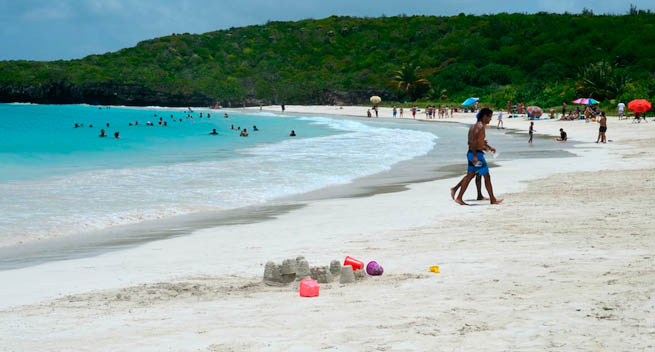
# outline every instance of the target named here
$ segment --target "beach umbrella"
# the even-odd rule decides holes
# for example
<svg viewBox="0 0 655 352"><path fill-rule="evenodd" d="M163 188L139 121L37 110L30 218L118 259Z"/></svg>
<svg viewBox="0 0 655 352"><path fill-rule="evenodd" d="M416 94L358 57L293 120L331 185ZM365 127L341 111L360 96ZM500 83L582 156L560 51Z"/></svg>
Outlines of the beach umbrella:
<svg viewBox="0 0 655 352"><path fill-rule="evenodd" d="M646 100L642 99L635 99L637 100L633 100L628 103L628 109L636 113L643 113L649 111L651 108L651 103Z"/></svg>
<svg viewBox="0 0 655 352"><path fill-rule="evenodd" d="M528 106L527 108L527 112L529 116L538 118L538 117L542 116L543 112L543 111L540 107L536 106Z"/></svg>
<svg viewBox="0 0 655 352"><path fill-rule="evenodd" d="M580 98L573 101L574 104L590 105L599 104L599 101L596 100L591 98Z"/></svg>
<svg viewBox="0 0 655 352"><path fill-rule="evenodd" d="M467 106L471 105L478 101L479 99L480 98L476 98L472 97L467 99L462 103L462 105Z"/></svg>
<svg viewBox="0 0 655 352"><path fill-rule="evenodd" d="M381 102L381 98L378 96L371 96L370 98L370 102L374 104L379 104Z"/></svg>

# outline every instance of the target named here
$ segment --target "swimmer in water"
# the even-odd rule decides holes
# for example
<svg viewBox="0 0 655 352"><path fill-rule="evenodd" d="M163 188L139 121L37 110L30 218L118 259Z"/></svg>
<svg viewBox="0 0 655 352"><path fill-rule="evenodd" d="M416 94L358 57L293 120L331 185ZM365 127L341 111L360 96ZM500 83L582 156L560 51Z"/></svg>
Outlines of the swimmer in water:
<svg viewBox="0 0 655 352"><path fill-rule="evenodd" d="M247 137L248 135L247 129L244 128L241 132L240 135L242 137Z"/></svg>
<svg viewBox="0 0 655 352"><path fill-rule="evenodd" d="M101 129L101 133L100 133L99 137L107 137L107 134L106 134L104 129Z"/></svg>
<svg viewBox="0 0 655 352"><path fill-rule="evenodd" d="M253 131L259 131L259 130L256 125L253 125Z"/></svg>
<svg viewBox="0 0 655 352"><path fill-rule="evenodd" d="M119 136L119 132L115 132L114 135L115 139L119 139L120 137Z"/></svg>
<svg viewBox="0 0 655 352"><path fill-rule="evenodd" d="M224 118L229 118L229 117L228 113L225 113L224 116Z"/></svg>
<svg viewBox="0 0 655 352"><path fill-rule="evenodd" d="M211 133L210 131L210 135L218 135L218 133L215 127L212 131Z"/></svg>
<svg viewBox="0 0 655 352"><path fill-rule="evenodd" d="M289 136L294 137L296 136L296 134L294 130L292 130Z"/></svg>
<svg viewBox="0 0 655 352"><path fill-rule="evenodd" d="M75 123L74 128L79 128L80 127L78 123Z"/></svg>

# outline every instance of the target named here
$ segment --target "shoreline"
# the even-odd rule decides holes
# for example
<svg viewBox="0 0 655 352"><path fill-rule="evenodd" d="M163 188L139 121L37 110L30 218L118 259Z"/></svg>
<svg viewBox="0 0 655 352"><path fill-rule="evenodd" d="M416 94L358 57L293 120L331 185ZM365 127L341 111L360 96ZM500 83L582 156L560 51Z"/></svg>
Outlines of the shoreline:
<svg viewBox="0 0 655 352"><path fill-rule="evenodd" d="M623 188L639 183L635 178L647 177L650 186L655 155L645 147L653 142L653 124L641 126L610 120L607 145L584 142L595 136L597 127L573 122L536 121L538 134L552 134L562 123L576 145L574 158L504 160L492 173L495 191L507 201L498 207L475 201L472 207L456 206L447 191L458 177L409 185L406 191L361 198L319 200L265 223L201 230L189 236L148 243L140 247L98 256L0 272L0 280L8 284L1 296L0 321L19 321L33 328L26 331L16 327L21 324L0 323L18 350L36 346L73 349L99 339L115 348L156 350L164 345L181 350L212 350L212 345L241 349L278 350L304 345L314 349L363 346L425 350L434 347L478 346L483 340L491 348L545 349L555 348L595 350L627 344L610 333L621 326L625 339L635 332L639 335L632 345L638 347L647 334L615 317L641 319L647 332L652 327L626 303L645 292L619 291L627 297L607 295L607 278L631 281L613 288L624 290L645 271L653 276L647 257L655 252L646 235L648 225L641 216L612 217L615 224L602 222L592 210L578 221L572 215L587 207L584 199L567 198L567 189L576 197L590 197L587 204L601 204L585 190L586 186L596 192L611 192L611 179L619 177ZM337 284L322 285L319 299L301 300L291 288L274 289L257 286L266 260L278 260L303 254L313 266L348 256L380 262L385 268L385 276L343 287ZM146 294L159 282L177 284L201 280L214 293L196 298L184 296L153 299ZM42 336L45 326L33 317L47 310L67 335ZM634 202L654 193L650 187L645 194L614 195L621 203L607 205L608 209L622 215L631 198ZM111 341L106 327L123 320L131 321L136 330L118 329L122 341ZM343 324L343 313L337 305L358 315L357 321ZM504 121L519 131L527 129L527 121ZM135 298L102 300L127 290ZM425 269L430 265L442 265L442 275L432 275ZM621 247L635 238L643 248ZM289 325L268 325L265 321L295 321ZM633 224L640 237L632 236L628 224ZM639 287L653 293L653 282ZM472 116L455 116L463 124ZM73 329L83 321L89 329ZM148 334L151 338L145 343L140 337ZM624 269L630 277L620 278ZM577 294L589 302L578 301ZM233 289L219 289L230 284Z"/></svg>
<svg viewBox="0 0 655 352"><path fill-rule="evenodd" d="M272 216L259 216L258 212L275 215L288 212L314 201L338 198L350 198L369 197L378 194L406 191L411 184L434 181L459 176L463 169L461 163L453 161L443 162L433 162L430 157L444 144L435 144L433 148L426 154L394 164L390 169L354 179L346 184L334 184L315 190L274 199L263 204L216 211L208 211L176 215L164 218L147 220L137 223L128 223L92 231L75 233L0 247L0 270L16 269L55 261L97 256L105 253L137 246L153 241L188 235L195 231L238 223L259 222L269 220ZM564 149L556 149L534 157L551 158L563 153L573 155ZM311 115L343 119L351 119L345 116L313 113ZM387 128L398 128L387 124L367 124L373 126ZM489 161L490 168L498 167L495 158ZM510 142L514 136L504 136L505 132L501 138ZM426 126L420 121L414 121L416 126ZM298 117L303 117L303 113L292 113ZM424 128L418 127L418 131L429 131ZM436 134L441 130L430 130ZM257 115L251 111L244 111L250 114ZM411 174L402 170L412 170ZM197 107L193 110L203 110Z"/></svg>

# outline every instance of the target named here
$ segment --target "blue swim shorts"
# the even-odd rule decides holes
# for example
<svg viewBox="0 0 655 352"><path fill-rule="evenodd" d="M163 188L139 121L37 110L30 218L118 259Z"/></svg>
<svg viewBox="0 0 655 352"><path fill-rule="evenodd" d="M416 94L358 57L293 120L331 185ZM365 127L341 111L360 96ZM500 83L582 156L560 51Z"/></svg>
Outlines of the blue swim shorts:
<svg viewBox="0 0 655 352"><path fill-rule="evenodd" d="M472 164L473 158L473 152L469 151L467 154L468 166L467 172L473 172L479 175L484 175L489 174L488 166L484 156L484 153L479 151L476 152L477 159L481 162L481 166L476 166Z"/></svg>

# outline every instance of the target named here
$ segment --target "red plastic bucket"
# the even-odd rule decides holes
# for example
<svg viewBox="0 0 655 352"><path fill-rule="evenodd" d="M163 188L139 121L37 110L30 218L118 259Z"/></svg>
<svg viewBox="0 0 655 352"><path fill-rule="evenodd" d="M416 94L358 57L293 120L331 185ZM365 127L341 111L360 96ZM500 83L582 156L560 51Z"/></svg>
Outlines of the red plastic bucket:
<svg viewBox="0 0 655 352"><path fill-rule="evenodd" d="M347 255L344 261L344 266L347 265L351 265L354 271L356 270L360 270L364 268L364 263L361 261L353 258Z"/></svg>

